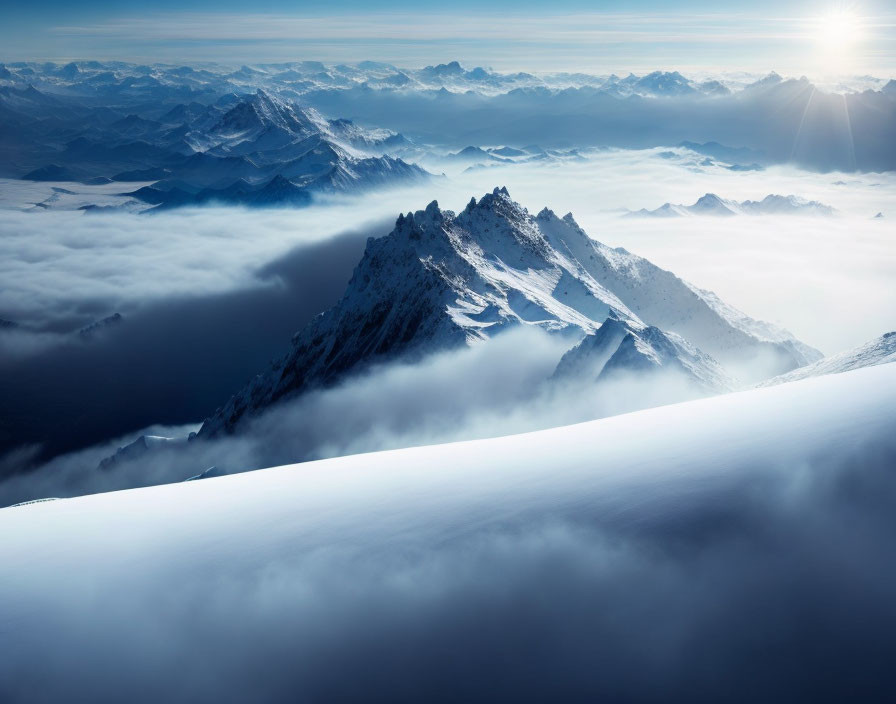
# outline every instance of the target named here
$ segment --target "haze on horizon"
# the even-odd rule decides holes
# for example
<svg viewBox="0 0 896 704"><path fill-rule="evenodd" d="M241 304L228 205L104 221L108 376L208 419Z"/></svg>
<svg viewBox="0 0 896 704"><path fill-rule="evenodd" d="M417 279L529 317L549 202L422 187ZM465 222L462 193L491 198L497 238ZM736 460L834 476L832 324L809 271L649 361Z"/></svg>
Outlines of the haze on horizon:
<svg viewBox="0 0 896 704"><path fill-rule="evenodd" d="M93 59L184 63L210 61L238 64L310 59L331 62L384 61L411 68L459 59L466 66L483 65L500 71L621 73L676 69L694 74L775 71L819 80L827 77L870 74L887 79L896 71L896 12L883 0L856 2L759 2L730 4L721 10L717 3L693 0L674 6L653 1L588 3L568 0L546 11L539 3L498 0L485 5L464 0L449 7L438 3L395 0L372 5L354 0L336 0L323 8L307 3L268 2L256 3L157 0L149 10L140 3L97 0L74 4L51 0L4 9L0 41L4 48L0 62Z"/></svg>

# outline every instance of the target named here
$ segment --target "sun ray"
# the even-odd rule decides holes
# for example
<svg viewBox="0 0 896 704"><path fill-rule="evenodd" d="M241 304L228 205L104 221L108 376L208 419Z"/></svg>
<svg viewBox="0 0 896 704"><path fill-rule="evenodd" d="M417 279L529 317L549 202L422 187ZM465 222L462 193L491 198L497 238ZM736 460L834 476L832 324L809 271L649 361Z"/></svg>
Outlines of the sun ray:
<svg viewBox="0 0 896 704"><path fill-rule="evenodd" d="M799 125L794 138L793 147L790 156L790 160L794 160L799 143L799 141L807 114L811 105L813 97L815 96L816 90L813 84L810 90L810 93L807 99Z"/></svg>
<svg viewBox="0 0 896 704"><path fill-rule="evenodd" d="M841 97L846 123L846 127L849 149L850 170L856 170L856 165L855 144L849 111L847 96L843 95Z"/></svg>

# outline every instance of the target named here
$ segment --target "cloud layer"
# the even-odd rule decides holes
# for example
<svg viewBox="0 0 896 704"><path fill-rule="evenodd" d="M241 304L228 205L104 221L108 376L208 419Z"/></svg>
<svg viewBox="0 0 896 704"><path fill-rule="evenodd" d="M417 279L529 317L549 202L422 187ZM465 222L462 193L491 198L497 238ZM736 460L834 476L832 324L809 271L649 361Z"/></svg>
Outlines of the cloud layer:
<svg viewBox="0 0 896 704"><path fill-rule="evenodd" d="M570 210L592 236L612 246L625 246L755 316L789 327L798 337L830 353L856 346L894 327L896 312L890 290L896 265L885 222L868 217L876 211L896 212L890 176L820 176L778 167L759 173L736 173L703 164L687 151L603 151L582 162L550 166L514 166L452 174L428 188L399 190L362 198L337 200L302 210L256 211L210 208L153 215L0 211L0 272L6 285L0 293L0 317L21 323L19 330L0 330L0 392L17 402L6 411L0 431L4 450L19 449L4 460L4 475L59 454L102 443L104 456L151 424L197 424L285 349L292 334L339 297L368 236L388 233L395 213L421 207L435 196L443 206L460 210L472 196L506 183L514 197L534 211L547 204L560 214ZM241 468L335 454L327 446L347 452L475 434L476 407L463 419L458 409L471 398L453 380L472 374L460 361L455 373L432 381L447 387L433 392L455 408L431 423L437 433L419 423L409 433L364 414L356 421L386 433L357 431L355 441L334 429L329 439L307 419L290 421L309 431L293 435L295 442L259 444L238 463ZM665 201L691 201L708 190L735 199L758 199L770 192L793 193L832 204L841 212L836 218L697 218L657 222L620 218L623 208L655 207ZM516 417L510 404L486 405L485 434L551 425L542 421L503 422ZM5 492L15 500L94 486L93 479ZM124 315L123 323L84 340L71 332L114 311ZM179 480L220 460L203 456L164 475ZM519 384L525 387L551 367L547 356L520 371ZM610 412L602 408L564 417L576 420ZM428 388L423 367L412 382ZM92 471L101 456L77 464ZM338 393L319 401L338 406ZM512 398L534 398L533 388ZM380 439L395 431L392 445ZM510 354L521 365L529 358Z"/></svg>
<svg viewBox="0 0 896 704"><path fill-rule="evenodd" d="M597 387L592 379L550 380L560 357L578 338L551 335L539 329L527 327L509 331L473 347L439 353L418 361L398 361L373 367L345 379L336 387L309 392L276 405L241 426L236 434L184 442L197 425L144 429L141 434L177 437L182 441L120 459L111 467L98 470L98 463L135 438L132 434L39 464L37 448L10 453L0 471L9 477L0 483L0 506L48 496L61 497L181 481L213 466L228 474L272 466L369 452L513 434L570 424L699 397L705 393L673 374L619 375Z"/></svg>

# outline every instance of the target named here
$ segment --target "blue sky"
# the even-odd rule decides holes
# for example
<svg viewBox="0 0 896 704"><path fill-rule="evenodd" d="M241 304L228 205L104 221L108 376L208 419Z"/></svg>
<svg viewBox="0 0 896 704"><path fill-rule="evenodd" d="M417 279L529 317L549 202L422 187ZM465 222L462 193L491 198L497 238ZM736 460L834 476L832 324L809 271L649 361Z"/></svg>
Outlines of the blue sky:
<svg viewBox="0 0 896 704"><path fill-rule="evenodd" d="M896 72L896 10L880 0L853 2L766 1L730 2L695 0L674 3L639 0L624 2L584 2L577 0L551 3L503 0L443 2L400 0L379 3L339 0L325 2L156 0L151 3L128 0L88 0L84 2L45 0L3 6L0 28L0 61L91 58L175 62L221 61L232 63L317 59L325 61L383 60L410 67L457 59L467 65L486 65L501 70L576 70L624 72L670 67L693 72L768 71L813 75L833 70L886 76ZM862 31L834 55L817 34L818 18L844 10L856 19Z"/></svg>

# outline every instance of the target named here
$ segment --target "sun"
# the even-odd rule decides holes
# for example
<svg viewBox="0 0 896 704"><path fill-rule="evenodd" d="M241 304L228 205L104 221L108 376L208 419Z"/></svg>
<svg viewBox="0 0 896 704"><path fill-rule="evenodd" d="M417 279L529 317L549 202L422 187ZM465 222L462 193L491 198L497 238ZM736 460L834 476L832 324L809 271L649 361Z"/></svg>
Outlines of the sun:
<svg viewBox="0 0 896 704"><path fill-rule="evenodd" d="M861 40L861 23L860 18L853 10L841 9L829 13L818 18L815 22L815 37L823 51L838 54L846 53Z"/></svg>

